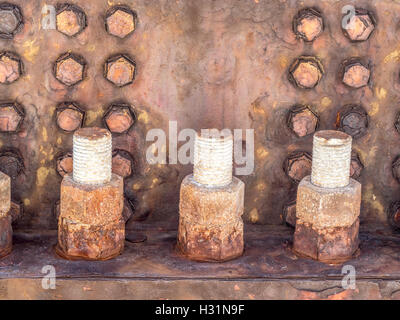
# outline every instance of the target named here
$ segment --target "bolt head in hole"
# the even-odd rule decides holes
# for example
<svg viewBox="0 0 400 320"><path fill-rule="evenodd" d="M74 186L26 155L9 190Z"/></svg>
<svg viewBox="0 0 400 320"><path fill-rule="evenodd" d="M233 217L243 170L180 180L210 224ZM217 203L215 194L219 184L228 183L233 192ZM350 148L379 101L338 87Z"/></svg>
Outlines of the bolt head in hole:
<svg viewBox="0 0 400 320"><path fill-rule="evenodd" d="M83 80L85 76L86 72L86 63L84 59L80 56L76 54L70 53L65 53L59 57L56 61L54 65L54 72L56 79L66 86L72 86L77 84Z"/></svg>
<svg viewBox="0 0 400 320"><path fill-rule="evenodd" d="M58 127L63 131L69 133L73 132L83 126L85 116L85 112L79 107L77 103L73 102L63 102L57 106L56 113L56 122Z"/></svg>
<svg viewBox="0 0 400 320"><path fill-rule="evenodd" d="M305 177L311 174L312 157L310 153L301 151L297 151L299 152L294 152L289 155L286 159L284 163L283 169L286 174L294 183L298 183Z"/></svg>
<svg viewBox="0 0 400 320"><path fill-rule="evenodd" d="M289 79L293 84L299 88L306 89L311 89L317 86L321 79L324 73L322 65L320 61L316 57L308 56L301 56L294 61L291 65L289 69Z"/></svg>
<svg viewBox="0 0 400 320"><path fill-rule="evenodd" d="M129 7L125 6L118 5L113 7L107 12L105 25L106 27L106 31L110 34L119 38L123 39L132 34L135 29L136 25L136 20L137 16L135 12L130 9Z"/></svg>
<svg viewBox="0 0 400 320"><path fill-rule="evenodd" d="M373 13L365 9L359 8L355 8L355 16L349 19L346 24L345 28L342 27L343 34L352 42L359 42L366 41L371 35L375 29L376 21ZM345 17L342 18L345 19Z"/></svg>
<svg viewBox="0 0 400 320"><path fill-rule="evenodd" d="M21 58L16 54L12 52L6 51L2 51L4 52L0 52L0 84L10 84L18 80L21 76L23 72L23 64Z"/></svg>
<svg viewBox="0 0 400 320"><path fill-rule="evenodd" d="M307 42L314 41L322 32L324 28L324 24L323 19L321 13L317 9L313 8L306 8L301 10L300 10L293 20L293 30L297 37L302 39Z"/></svg>
<svg viewBox="0 0 400 320"><path fill-rule="evenodd" d="M131 129L134 124L136 120L136 116L130 105L125 103L113 103L109 108L105 114L103 120L108 130L113 133L118 134L122 134L126 133Z"/></svg>
<svg viewBox="0 0 400 320"><path fill-rule="evenodd" d="M1 151L0 152L0 171L8 175L11 179L15 179L23 172L24 168L24 163L20 154L18 150L10 149L5 149Z"/></svg>
<svg viewBox="0 0 400 320"><path fill-rule="evenodd" d="M311 107L307 105L295 105L290 109L288 114L287 121L288 126L297 137L303 137L314 133L318 127L319 123L318 117Z"/></svg>
<svg viewBox="0 0 400 320"><path fill-rule="evenodd" d="M66 35L71 37L76 36L80 33L86 28L87 24L86 13L85 15L84 11L75 5L70 4L66 4L58 5L56 11L56 26L58 31Z"/></svg>
<svg viewBox="0 0 400 320"><path fill-rule="evenodd" d="M20 8L16 5L6 2L2 2L0 5L0 38L5 39L11 39L22 29L23 25L23 16Z"/></svg>
<svg viewBox="0 0 400 320"><path fill-rule="evenodd" d="M62 177L63 177L67 174L68 174L72 173L73 167L73 157L72 152L68 151L69 152L64 152L58 155L56 159L56 167L58 174Z"/></svg>
<svg viewBox="0 0 400 320"><path fill-rule="evenodd" d="M14 133L18 132L23 122L25 115L24 109L21 105L16 102L6 102L4 103L0 103L0 132L5 133Z"/></svg>
<svg viewBox="0 0 400 320"><path fill-rule="evenodd" d="M336 125L339 130L344 132L350 135L355 139L360 138L366 134L368 129L369 118L367 113L361 105L350 104L343 107L343 108L337 115L337 120Z"/></svg>

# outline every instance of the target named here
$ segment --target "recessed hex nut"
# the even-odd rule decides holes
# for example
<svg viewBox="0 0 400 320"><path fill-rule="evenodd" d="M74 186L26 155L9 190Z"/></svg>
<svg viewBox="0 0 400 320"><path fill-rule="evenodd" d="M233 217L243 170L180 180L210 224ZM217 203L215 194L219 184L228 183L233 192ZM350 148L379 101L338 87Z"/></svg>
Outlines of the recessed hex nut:
<svg viewBox="0 0 400 320"><path fill-rule="evenodd" d="M67 174L72 173L73 167L73 159L72 152L64 152L57 156L57 159L56 163L57 167L57 172L63 177Z"/></svg>
<svg viewBox="0 0 400 320"><path fill-rule="evenodd" d="M295 227L296 223L296 199L285 204L284 207L283 212L284 210L284 220L286 223L287 224L293 227Z"/></svg>
<svg viewBox="0 0 400 320"><path fill-rule="evenodd" d="M297 37L301 38L305 41L310 42L316 39L322 32L324 27L323 19L321 13L317 9L313 8L306 8L301 10L300 10L293 20L293 30Z"/></svg>
<svg viewBox="0 0 400 320"><path fill-rule="evenodd" d="M106 126L111 133L122 134L128 132L135 122L136 118L135 114L129 104L121 103L116 103L111 105L107 112L104 114L103 120Z"/></svg>
<svg viewBox="0 0 400 320"><path fill-rule="evenodd" d="M130 176L133 172L133 158L129 152L124 150L119 149L115 149L113 152L112 161L112 172L124 178L126 178Z"/></svg>
<svg viewBox="0 0 400 320"><path fill-rule="evenodd" d="M86 15L83 10L76 6L71 4L62 4L57 6L56 15L56 26L58 31L68 36L72 37L77 35L85 29L87 25Z"/></svg>
<svg viewBox="0 0 400 320"><path fill-rule="evenodd" d="M85 116L85 112L74 102L63 102L57 106L56 113L56 122L59 128L64 131L69 133L75 131L83 126Z"/></svg>
<svg viewBox="0 0 400 320"><path fill-rule="evenodd" d="M324 72L323 67L319 60L315 57L309 56L301 56L294 61L290 67L289 72L289 80L297 86L297 87L305 89L312 89L318 84L322 77Z"/></svg>
<svg viewBox="0 0 400 320"><path fill-rule="evenodd" d="M364 63L358 58L350 58L352 59L345 60L342 64L341 72L342 74L341 78L344 84L350 87L357 89L368 85L370 79L371 73L370 67L368 64Z"/></svg>
<svg viewBox="0 0 400 320"><path fill-rule="evenodd" d="M363 108L362 106L350 104L343 107L342 111L337 114L337 121L336 125L339 130L344 132L350 135L355 139L357 139L365 135L367 132L369 120L367 112Z"/></svg>
<svg viewBox="0 0 400 320"><path fill-rule="evenodd" d="M13 179L15 179L23 172L24 168L24 163L20 154L17 150L5 149L0 152L0 171L11 177Z"/></svg>
<svg viewBox="0 0 400 320"><path fill-rule="evenodd" d="M132 59L127 55L121 54L117 55L109 58L105 65L105 71L104 69L106 79L118 87L122 87L132 83L135 77L136 64L133 59Z"/></svg>
<svg viewBox="0 0 400 320"><path fill-rule="evenodd" d="M376 21L373 14L367 10L363 9L357 8L355 10L355 16L348 21L344 29L342 25L342 30L344 34L350 41L355 42L359 42L367 40L375 29Z"/></svg>
<svg viewBox="0 0 400 320"><path fill-rule="evenodd" d="M358 154L354 152L352 152L351 158L350 173L350 177L354 179L356 179L360 177L363 169L364 169L364 165L362 163Z"/></svg>
<svg viewBox="0 0 400 320"><path fill-rule="evenodd" d="M319 121L318 117L312 110L310 106L304 105L296 105L290 109L287 119L287 123L289 127L298 137L302 137L306 136L315 132L318 127Z"/></svg>
<svg viewBox="0 0 400 320"><path fill-rule="evenodd" d="M12 39L15 35L17 33L22 29L23 23L23 17L21 11L19 7L13 4L5 2L1 2L0 5L0 38L5 39Z"/></svg>
<svg viewBox="0 0 400 320"><path fill-rule="evenodd" d="M23 66L22 61L18 55L14 53L6 51L0 52L0 84L10 84L14 82L19 79L23 72Z"/></svg>
<svg viewBox="0 0 400 320"><path fill-rule="evenodd" d="M114 6L107 12L105 26L108 33L112 35L120 38L124 38L131 34L135 30L137 14L126 6Z"/></svg>
<svg viewBox="0 0 400 320"><path fill-rule="evenodd" d="M16 102L7 102L5 103L0 103L0 132L4 132L13 133L18 132L25 116L23 107Z"/></svg>
<svg viewBox="0 0 400 320"><path fill-rule="evenodd" d="M396 229L400 229L400 201L395 201L391 203L387 210L388 220L389 220L389 224Z"/></svg>
<svg viewBox="0 0 400 320"><path fill-rule="evenodd" d="M64 85L71 86L75 85L83 80L85 76L86 70L86 63L84 59L80 56L76 54L70 53L65 53L59 57L56 61L54 65L54 74L57 80L64 84Z"/></svg>
<svg viewBox="0 0 400 320"><path fill-rule="evenodd" d="M306 176L310 175L311 173L312 156L307 152L294 152L288 156L284 163L284 170L286 174L293 182L298 183Z"/></svg>

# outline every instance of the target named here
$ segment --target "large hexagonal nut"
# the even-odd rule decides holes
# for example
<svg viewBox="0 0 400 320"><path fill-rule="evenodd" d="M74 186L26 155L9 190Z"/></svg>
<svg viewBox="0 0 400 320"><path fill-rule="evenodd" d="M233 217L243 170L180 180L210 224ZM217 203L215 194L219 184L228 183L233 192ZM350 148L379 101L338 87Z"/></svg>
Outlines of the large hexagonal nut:
<svg viewBox="0 0 400 320"><path fill-rule="evenodd" d="M304 89L312 89L318 84L322 77L324 72L323 67L320 61L316 57L308 56L301 56L294 61L290 67L289 72L289 80L293 83L298 87Z"/></svg>
<svg viewBox="0 0 400 320"><path fill-rule="evenodd" d="M135 12L130 9L129 7L125 6L118 5L111 8L107 11L105 24L107 32L112 35L122 39L133 33L135 29L137 16Z"/></svg>
<svg viewBox="0 0 400 320"><path fill-rule="evenodd" d="M364 109L361 105L350 104L343 107L343 108L337 115L337 121L336 125L339 130L351 135L353 139L357 139L363 136L367 133L369 121L368 113Z"/></svg>
<svg viewBox="0 0 400 320"><path fill-rule="evenodd" d="M359 42L367 40L371 35L375 28L376 22L374 16L370 11L356 7L355 11L355 15L350 18L344 25L342 23L342 30L344 34L350 41L355 42Z"/></svg>
<svg viewBox="0 0 400 320"><path fill-rule="evenodd" d="M287 123L289 127L297 137L303 137L311 134L315 132L318 127L319 121L318 117L314 111L312 110L310 106L304 105L294 105L289 111L287 119Z"/></svg>
<svg viewBox="0 0 400 320"><path fill-rule="evenodd" d="M58 31L66 35L71 37L76 36L80 33L86 28L87 24L86 13L85 15L84 11L75 5L70 4L66 3L67 4L62 4L57 6L56 13L56 27Z"/></svg>
<svg viewBox="0 0 400 320"><path fill-rule="evenodd" d="M4 173L10 177L10 178L15 179L24 171L25 165L24 167L24 162L21 155L18 150L14 149L3 149L0 153L0 171Z"/></svg>
<svg viewBox="0 0 400 320"><path fill-rule="evenodd" d="M0 38L5 39L11 39L22 29L23 25L23 18L21 10L18 6L7 2L2 2L0 5Z"/></svg>
<svg viewBox="0 0 400 320"><path fill-rule="evenodd" d="M62 177L63 177L68 174L72 173L73 169L73 156L72 152L68 151L69 152L64 152L60 154L56 157L56 167L58 174Z"/></svg>
<svg viewBox="0 0 400 320"><path fill-rule="evenodd" d="M295 152L290 154L286 159L284 163L283 168L286 174L294 183L298 183L305 177L311 174L312 161L312 157L310 153L301 151L299 152Z"/></svg>
<svg viewBox="0 0 400 320"><path fill-rule="evenodd" d="M125 150L120 149L116 149L113 151L112 162L112 172L124 178L126 178L132 175L133 171L134 163L133 158L129 152Z"/></svg>
<svg viewBox="0 0 400 320"><path fill-rule="evenodd" d="M5 103L0 103L0 132L7 133L17 133L20 128L22 124L25 114L24 110L22 106L16 102L7 102Z"/></svg>
<svg viewBox="0 0 400 320"><path fill-rule="evenodd" d="M58 58L54 64L54 74L57 80L63 84L67 86L72 86L77 84L83 80L86 74L86 67L87 65L84 59L80 56L76 54L70 53L65 53Z"/></svg>
<svg viewBox="0 0 400 320"><path fill-rule="evenodd" d="M16 54L12 52L6 51L0 52L0 84L10 84L14 82L19 79L23 72L23 64L21 58Z"/></svg>
<svg viewBox="0 0 400 320"><path fill-rule="evenodd" d="M342 71L342 82L349 87L357 89L368 85L370 79L371 73L371 67L367 64L362 61L358 58L350 58L352 59L345 60L342 64L341 73Z"/></svg>
<svg viewBox="0 0 400 320"><path fill-rule="evenodd" d="M128 132L134 124L136 120L136 116L132 108L129 104L121 103L116 103L111 105L104 115L103 120L105 125L110 132L117 134L123 134Z"/></svg>
<svg viewBox="0 0 400 320"><path fill-rule="evenodd" d="M85 112L79 107L77 103L73 102L63 102L57 106L56 111L56 122L58 127L63 131L69 133L73 132L83 126L85 116Z"/></svg>
<svg viewBox="0 0 400 320"><path fill-rule="evenodd" d="M118 87L122 87L128 85L132 83L135 77L136 68L136 64L134 60L127 55L123 54L119 54L109 58L105 64L104 73L106 79Z"/></svg>
<svg viewBox="0 0 400 320"><path fill-rule="evenodd" d="M322 32L324 27L323 19L321 13L317 9L313 8L306 8L301 10L300 10L293 20L293 30L297 37L302 39L307 42L310 42L316 39Z"/></svg>

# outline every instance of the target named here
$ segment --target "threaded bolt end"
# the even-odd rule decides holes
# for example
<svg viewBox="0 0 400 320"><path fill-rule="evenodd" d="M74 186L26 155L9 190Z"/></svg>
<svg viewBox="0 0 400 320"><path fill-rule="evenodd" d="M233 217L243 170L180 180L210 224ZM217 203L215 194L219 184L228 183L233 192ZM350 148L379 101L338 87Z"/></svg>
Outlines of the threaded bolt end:
<svg viewBox="0 0 400 320"><path fill-rule="evenodd" d="M108 130L100 128L94 127L92 128L83 128L76 131L73 137L73 180L79 183L86 184L102 184L111 181L112 169L112 135Z"/></svg>
<svg viewBox="0 0 400 320"><path fill-rule="evenodd" d="M312 184L320 187L329 188L335 188L344 187L348 185L350 181L350 169L351 159L352 139L350 135L339 131L329 130L324 130L315 133L313 141L313 154L311 180Z"/></svg>
<svg viewBox="0 0 400 320"><path fill-rule="evenodd" d="M222 137L206 136L197 134L195 138L194 157L194 169L193 176L195 181L201 184L211 186L219 187L229 185L232 181L232 165L233 143L232 135L221 138Z"/></svg>

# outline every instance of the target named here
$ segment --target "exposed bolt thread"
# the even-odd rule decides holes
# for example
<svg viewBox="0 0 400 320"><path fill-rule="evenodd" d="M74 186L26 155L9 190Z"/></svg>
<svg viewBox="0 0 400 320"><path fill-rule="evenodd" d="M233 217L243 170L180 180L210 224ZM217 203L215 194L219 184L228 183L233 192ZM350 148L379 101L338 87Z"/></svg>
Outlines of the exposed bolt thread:
<svg viewBox="0 0 400 320"><path fill-rule="evenodd" d="M76 131L73 137L73 180L79 183L86 184L101 184L109 182L111 180L112 170L112 138L111 134L108 130L100 128L84 128Z"/></svg>
<svg viewBox="0 0 400 320"><path fill-rule="evenodd" d="M312 184L320 187L329 188L335 188L344 187L349 184L352 142L351 136L339 131L327 130L316 132L313 141L313 154L311 180Z"/></svg>
<svg viewBox="0 0 400 320"><path fill-rule="evenodd" d="M200 184L217 187L229 185L232 181L232 165L233 143L232 135L223 138L200 136L198 133L195 138L194 157L194 170L193 174L194 180Z"/></svg>

